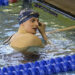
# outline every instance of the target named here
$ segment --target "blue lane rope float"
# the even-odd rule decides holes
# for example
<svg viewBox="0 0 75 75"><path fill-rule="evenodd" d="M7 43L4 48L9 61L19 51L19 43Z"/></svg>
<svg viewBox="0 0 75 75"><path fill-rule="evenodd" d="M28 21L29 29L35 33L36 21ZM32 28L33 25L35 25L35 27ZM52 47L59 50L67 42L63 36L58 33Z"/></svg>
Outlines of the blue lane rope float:
<svg viewBox="0 0 75 75"><path fill-rule="evenodd" d="M22 64L14 66L3 67L2 70L0 67L0 75L49 75L56 74L62 72L75 71L75 53L74 55L70 55L62 57L53 58L49 60L44 60L38 61L32 62L34 63L29 62L25 64Z"/></svg>
<svg viewBox="0 0 75 75"><path fill-rule="evenodd" d="M9 2L8 0L0 0L0 6L8 6Z"/></svg>

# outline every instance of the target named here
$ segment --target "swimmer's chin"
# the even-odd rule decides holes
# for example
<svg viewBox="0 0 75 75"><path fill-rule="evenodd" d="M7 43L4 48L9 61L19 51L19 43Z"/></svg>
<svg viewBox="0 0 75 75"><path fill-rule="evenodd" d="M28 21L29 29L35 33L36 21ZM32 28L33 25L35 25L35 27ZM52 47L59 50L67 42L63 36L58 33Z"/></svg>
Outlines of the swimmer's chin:
<svg viewBox="0 0 75 75"><path fill-rule="evenodd" d="M35 34L36 34L37 31L35 30L30 33Z"/></svg>

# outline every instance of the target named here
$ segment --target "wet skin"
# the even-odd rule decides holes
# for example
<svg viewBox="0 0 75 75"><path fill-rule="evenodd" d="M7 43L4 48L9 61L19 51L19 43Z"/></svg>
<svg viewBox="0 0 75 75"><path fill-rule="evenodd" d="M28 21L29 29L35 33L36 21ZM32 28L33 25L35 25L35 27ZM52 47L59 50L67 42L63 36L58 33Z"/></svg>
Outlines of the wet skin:
<svg viewBox="0 0 75 75"><path fill-rule="evenodd" d="M32 18L21 24L19 28L17 33L14 34L10 40L10 46L16 50L24 53L27 53L27 49L30 47L37 47L35 46L40 47L44 47L44 46L41 40L40 41L40 37L39 39L36 35L35 36L37 28L40 32L44 39L44 40L48 40L47 39L45 32L45 26L41 23L39 26L39 19L37 18L33 18L35 17Z"/></svg>

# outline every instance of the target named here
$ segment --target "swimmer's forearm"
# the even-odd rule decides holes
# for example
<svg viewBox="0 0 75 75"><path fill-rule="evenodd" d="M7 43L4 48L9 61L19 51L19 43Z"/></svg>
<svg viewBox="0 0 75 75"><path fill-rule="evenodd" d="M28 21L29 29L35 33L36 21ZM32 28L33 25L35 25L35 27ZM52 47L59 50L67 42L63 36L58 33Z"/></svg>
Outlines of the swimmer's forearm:
<svg viewBox="0 0 75 75"><path fill-rule="evenodd" d="M43 34L41 34L45 42L46 45L48 43L48 39L45 33Z"/></svg>
<svg viewBox="0 0 75 75"><path fill-rule="evenodd" d="M43 39L44 39L46 42L48 38L47 38L46 34L42 34Z"/></svg>

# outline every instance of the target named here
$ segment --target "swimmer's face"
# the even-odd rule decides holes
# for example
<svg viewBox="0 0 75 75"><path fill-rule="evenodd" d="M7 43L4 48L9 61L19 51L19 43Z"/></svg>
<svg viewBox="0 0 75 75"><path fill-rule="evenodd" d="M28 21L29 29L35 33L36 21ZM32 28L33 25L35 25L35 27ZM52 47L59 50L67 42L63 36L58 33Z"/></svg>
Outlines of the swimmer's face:
<svg viewBox="0 0 75 75"><path fill-rule="evenodd" d="M36 31L38 27L39 22L38 18L33 17L31 18L25 22L23 23L25 31L28 33L36 34Z"/></svg>

